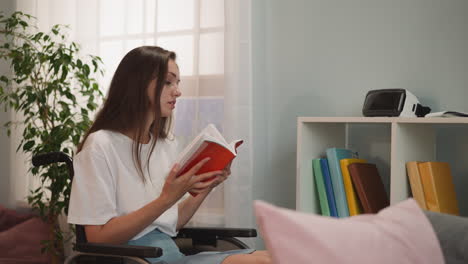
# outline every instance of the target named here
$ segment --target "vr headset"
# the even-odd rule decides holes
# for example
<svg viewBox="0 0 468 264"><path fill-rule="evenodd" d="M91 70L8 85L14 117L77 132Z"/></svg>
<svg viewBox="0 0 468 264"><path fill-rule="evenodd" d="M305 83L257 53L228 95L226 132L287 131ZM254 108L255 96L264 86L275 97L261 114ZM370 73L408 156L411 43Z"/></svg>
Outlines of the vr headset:
<svg viewBox="0 0 468 264"><path fill-rule="evenodd" d="M371 117L381 116L398 117L423 117L431 111L430 107L422 106L417 99L412 93L405 89L380 89L378 90L372 90L368 92L365 98L362 112L364 116Z"/></svg>

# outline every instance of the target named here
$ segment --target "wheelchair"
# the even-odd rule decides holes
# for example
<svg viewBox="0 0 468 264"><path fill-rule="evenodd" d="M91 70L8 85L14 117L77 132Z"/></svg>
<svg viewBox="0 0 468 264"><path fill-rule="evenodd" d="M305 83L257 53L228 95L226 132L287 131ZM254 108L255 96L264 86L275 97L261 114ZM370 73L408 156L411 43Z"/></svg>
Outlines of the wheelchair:
<svg viewBox="0 0 468 264"><path fill-rule="evenodd" d="M76 243L74 247L74 252L66 259L65 264L77 263L81 264L96 263L150 263L144 258L154 258L162 256L164 253L161 248L144 246L123 245L119 245L99 243L88 243L83 225L75 225L76 235ZM179 230L177 237L173 238L182 253L186 255L192 255L204 251L222 251L236 249L247 249L250 247L237 238L244 237L256 237L257 233L255 229L238 228L212 228L189 227ZM46 166L55 163L66 163L71 183L73 180L74 172L72 158L63 152L51 152L34 156L32 159L33 167Z"/></svg>

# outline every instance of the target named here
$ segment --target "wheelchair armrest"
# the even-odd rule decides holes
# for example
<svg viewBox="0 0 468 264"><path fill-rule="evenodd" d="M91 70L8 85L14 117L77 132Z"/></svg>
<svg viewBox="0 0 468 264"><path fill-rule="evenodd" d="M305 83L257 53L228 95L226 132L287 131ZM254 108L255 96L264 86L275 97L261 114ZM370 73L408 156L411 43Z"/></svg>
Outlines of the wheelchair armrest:
<svg viewBox="0 0 468 264"><path fill-rule="evenodd" d="M249 248L246 244L239 240L234 237L256 237L257 233L255 229L237 228L209 228L191 227L180 229L176 238L188 238L192 240L192 245L208 245L216 247L219 240L229 241L230 243L235 245L239 248Z"/></svg>
<svg viewBox="0 0 468 264"><path fill-rule="evenodd" d="M74 250L84 253L91 253L111 255L120 256L127 256L147 258L151 258L160 257L162 254L162 249L157 247L138 246L130 245L118 245L99 243L77 243Z"/></svg>
<svg viewBox="0 0 468 264"><path fill-rule="evenodd" d="M255 229L241 228L217 228L195 227L189 227L180 229L177 237L182 238L204 237L208 236L227 237L256 237L257 233Z"/></svg>

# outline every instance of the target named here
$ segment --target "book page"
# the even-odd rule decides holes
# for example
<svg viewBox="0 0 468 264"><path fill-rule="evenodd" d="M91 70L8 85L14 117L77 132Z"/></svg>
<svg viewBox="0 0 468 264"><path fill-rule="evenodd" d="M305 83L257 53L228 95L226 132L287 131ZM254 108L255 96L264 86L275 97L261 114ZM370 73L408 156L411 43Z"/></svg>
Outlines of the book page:
<svg viewBox="0 0 468 264"><path fill-rule="evenodd" d="M203 141L203 134L199 134L195 139L190 142L179 155L176 161L178 163L181 165L186 162L188 156L189 158L197 148L198 149L201 144Z"/></svg>
<svg viewBox="0 0 468 264"><path fill-rule="evenodd" d="M230 151L236 155L237 155L237 146L241 146L239 145L243 144L243 140L239 139L237 140L235 140L230 143L229 146Z"/></svg>
<svg viewBox="0 0 468 264"><path fill-rule="evenodd" d="M204 128L196 138L181 152L176 162L181 165L185 164L190 157L200 148L204 141L211 141L216 143L224 147L229 150L235 154L235 147L234 147L227 143L223 136L221 134L216 128L213 124L209 124L206 128Z"/></svg>
<svg viewBox="0 0 468 264"><path fill-rule="evenodd" d="M227 148L230 146L221 134L216 128L213 124L210 124L201 132L211 137L213 141L218 143L219 144L224 146Z"/></svg>
<svg viewBox="0 0 468 264"><path fill-rule="evenodd" d="M212 141L223 146L229 150L230 150L235 156L237 152L236 150L236 146L238 143L242 144L243 140L240 139L232 141L231 143L228 143L221 133L219 132L213 124L209 124L205 129L205 131L207 135L206 140Z"/></svg>

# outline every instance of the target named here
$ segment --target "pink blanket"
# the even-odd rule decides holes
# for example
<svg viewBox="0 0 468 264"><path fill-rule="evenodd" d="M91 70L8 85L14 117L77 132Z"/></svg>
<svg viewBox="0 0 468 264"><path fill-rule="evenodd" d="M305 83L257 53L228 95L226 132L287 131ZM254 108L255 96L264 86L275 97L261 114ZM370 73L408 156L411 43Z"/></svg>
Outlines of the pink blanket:
<svg viewBox="0 0 468 264"><path fill-rule="evenodd" d="M35 215L31 214L20 214L13 210L0 206L0 263L30 264L33 263L48 263L48 259L46 255L40 253L42 246L40 242L48 239L48 225Z"/></svg>

